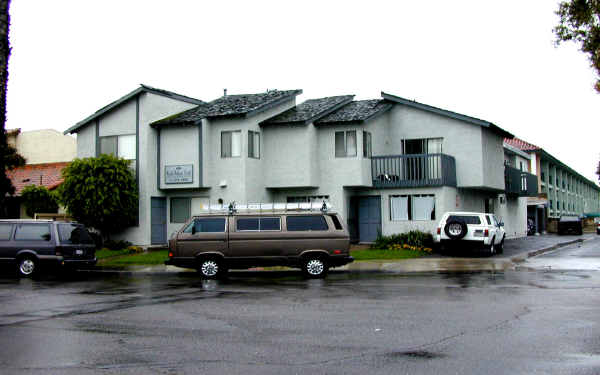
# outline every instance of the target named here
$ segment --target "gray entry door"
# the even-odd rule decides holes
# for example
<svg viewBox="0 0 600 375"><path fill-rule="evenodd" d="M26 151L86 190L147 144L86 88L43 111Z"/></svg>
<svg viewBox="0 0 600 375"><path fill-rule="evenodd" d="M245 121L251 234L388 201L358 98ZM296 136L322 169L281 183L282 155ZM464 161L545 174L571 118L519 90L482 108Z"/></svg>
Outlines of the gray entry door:
<svg viewBox="0 0 600 375"><path fill-rule="evenodd" d="M166 198L160 197L151 197L151 244L167 244L167 215Z"/></svg>
<svg viewBox="0 0 600 375"><path fill-rule="evenodd" d="M374 242L376 239L378 234L381 230L381 201L380 196L369 196L367 197L359 197L359 204L358 216L359 228L359 234L360 242Z"/></svg>

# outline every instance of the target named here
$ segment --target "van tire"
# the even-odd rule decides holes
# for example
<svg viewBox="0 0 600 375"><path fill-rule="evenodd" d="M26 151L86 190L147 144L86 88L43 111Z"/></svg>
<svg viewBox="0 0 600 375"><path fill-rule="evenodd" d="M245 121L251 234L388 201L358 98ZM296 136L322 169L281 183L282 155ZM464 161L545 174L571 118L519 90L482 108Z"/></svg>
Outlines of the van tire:
<svg viewBox="0 0 600 375"><path fill-rule="evenodd" d="M223 260L216 257L203 257L198 260L197 271L203 279L218 279L223 277L227 272Z"/></svg>
<svg viewBox="0 0 600 375"><path fill-rule="evenodd" d="M32 255L23 255L17 259L17 273L19 277L24 278L31 278L35 276L39 273L39 262L37 258Z"/></svg>
<svg viewBox="0 0 600 375"><path fill-rule="evenodd" d="M326 260L324 256L313 254L305 256L302 262L302 271L305 277L313 279L325 278L328 272L329 267Z"/></svg>

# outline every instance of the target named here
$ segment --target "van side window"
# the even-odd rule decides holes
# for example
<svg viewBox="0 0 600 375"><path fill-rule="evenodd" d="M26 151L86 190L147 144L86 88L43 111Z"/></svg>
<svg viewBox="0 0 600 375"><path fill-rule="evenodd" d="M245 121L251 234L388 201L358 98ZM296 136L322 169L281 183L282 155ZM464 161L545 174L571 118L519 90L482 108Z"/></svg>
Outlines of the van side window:
<svg viewBox="0 0 600 375"><path fill-rule="evenodd" d="M329 215L331 218L334 224L336 230L342 230L343 228L337 216L335 215Z"/></svg>
<svg viewBox="0 0 600 375"><path fill-rule="evenodd" d="M15 234L15 240L43 241L50 241L51 238L49 225L45 224L21 224L17 226Z"/></svg>
<svg viewBox="0 0 600 375"><path fill-rule="evenodd" d="M12 227L14 227L10 224L0 224L0 241L6 241L10 240L10 238L12 231Z"/></svg>
<svg viewBox="0 0 600 375"><path fill-rule="evenodd" d="M287 216L287 231L324 231L329 230L325 219L323 216L309 215L311 216Z"/></svg>
<svg viewBox="0 0 600 375"><path fill-rule="evenodd" d="M236 227L237 231L277 231L281 230L280 217L261 217L259 218L238 218L236 222Z"/></svg>
<svg viewBox="0 0 600 375"><path fill-rule="evenodd" d="M184 229L184 233L192 233L192 230L195 226L195 233L221 233L225 232L225 218L197 218Z"/></svg>

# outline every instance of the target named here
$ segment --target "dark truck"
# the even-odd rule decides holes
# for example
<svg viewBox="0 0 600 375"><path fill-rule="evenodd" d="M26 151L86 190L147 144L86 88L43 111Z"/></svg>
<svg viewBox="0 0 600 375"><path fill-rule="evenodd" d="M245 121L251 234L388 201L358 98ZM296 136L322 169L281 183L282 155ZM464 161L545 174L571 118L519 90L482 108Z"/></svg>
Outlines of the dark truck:
<svg viewBox="0 0 600 375"><path fill-rule="evenodd" d="M557 224L557 231L559 235L564 234L571 233L581 235L583 234L583 223L582 219L578 216L568 215L564 215L566 216L561 216Z"/></svg>

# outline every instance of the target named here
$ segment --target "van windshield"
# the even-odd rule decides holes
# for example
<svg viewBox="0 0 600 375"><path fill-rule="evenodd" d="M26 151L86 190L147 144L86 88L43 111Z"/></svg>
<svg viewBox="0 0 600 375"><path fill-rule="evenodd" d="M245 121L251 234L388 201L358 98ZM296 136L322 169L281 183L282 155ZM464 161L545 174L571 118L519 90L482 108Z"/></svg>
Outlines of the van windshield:
<svg viewBox="0 0 600 375"><path fill-rule="evenodd" d="M59 236L61 243L66 244L94 244L94 242L87 230L83 225L71 224L59 224L58 227Z"/></svg>

